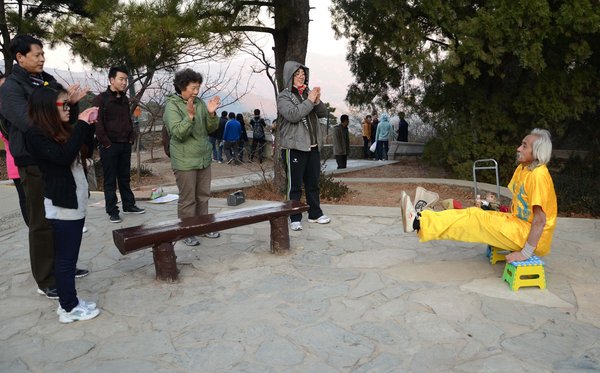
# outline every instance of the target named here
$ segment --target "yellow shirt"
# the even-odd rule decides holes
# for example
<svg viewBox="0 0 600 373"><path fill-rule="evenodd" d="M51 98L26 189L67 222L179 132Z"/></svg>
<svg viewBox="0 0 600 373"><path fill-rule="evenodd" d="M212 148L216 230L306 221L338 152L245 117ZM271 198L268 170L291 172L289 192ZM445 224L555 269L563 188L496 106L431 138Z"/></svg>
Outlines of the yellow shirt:
<svg viewBox="0 0 600 373"><path fill-rule="evenodd" d="M362 136L364 137L371 138L371 124L365 121L363 121L362 124Z"/></svg>
<svg viewBox="0 0 600 373"><path fill-rule="evenodd" d="M534 253L539 256L543 256L549 254L551 246L552 236L556 225L557 209L557 199L552 179L546 166L544 165L536 167L533 171L529 170L526 166L518 165L508 186L513 195L512 202L512 214L518 218L531 224L533 217L533 206L540 206L546 215L546 222L541 236Z"/></svg>

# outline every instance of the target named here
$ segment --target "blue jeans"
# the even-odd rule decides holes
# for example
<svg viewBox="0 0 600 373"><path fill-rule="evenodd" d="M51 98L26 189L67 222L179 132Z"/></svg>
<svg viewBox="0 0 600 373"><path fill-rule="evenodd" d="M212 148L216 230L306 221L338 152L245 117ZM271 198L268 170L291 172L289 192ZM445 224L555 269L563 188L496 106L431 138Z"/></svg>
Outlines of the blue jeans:
<svg viewBox="0 0 600 373"><path fill-rule="evenodd" d="M77 293L75 287L75 272L82 239L82 230L86 218L78 220L64 220L50 219L54 233L55 259L54 274L56 278L56 285L58 293L60 306L69 313L78 304Z"/></svg>
<svg viewBox="0 0 600 373"><path fill-rule="evenodd" d="M379 160L388 160L389 142L386 140L379 140L378 139L376 148L377 158Z"/></svg>
<svg viewBox="0 0 600 373"><path fill-rule="evenodd" d="M218 161L222 161L222 157L220 149L218 147L218 142L217 138L210 136L209 137L209 142L211 143L212 149L212 154L213 160Z"/></svg>

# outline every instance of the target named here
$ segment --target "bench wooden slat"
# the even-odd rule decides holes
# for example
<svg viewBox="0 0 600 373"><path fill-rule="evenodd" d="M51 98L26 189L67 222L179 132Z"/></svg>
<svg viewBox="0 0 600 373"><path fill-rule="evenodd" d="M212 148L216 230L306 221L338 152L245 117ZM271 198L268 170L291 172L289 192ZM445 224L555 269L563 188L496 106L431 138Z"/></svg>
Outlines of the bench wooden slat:
<svg viewBox="0 0 600 373"><path fill-rule="evenodd" d="M260 222L307 211L309 206L297 201L286 201L250 208L244 208L196 217L172 220L154 224L149 224L113 230L113 240L119 251L123 255L166 242L173 242L192 235L200 235L216 231L220 231L246 225Z"/></svg>

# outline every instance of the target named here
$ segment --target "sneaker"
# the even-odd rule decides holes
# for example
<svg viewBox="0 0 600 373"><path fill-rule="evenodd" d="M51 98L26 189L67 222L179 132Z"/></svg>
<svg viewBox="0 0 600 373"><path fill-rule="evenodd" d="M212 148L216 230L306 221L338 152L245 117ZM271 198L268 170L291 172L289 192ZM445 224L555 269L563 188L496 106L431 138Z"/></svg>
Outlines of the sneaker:
<svg viewBox="0 0 600 373"><path fill-rule="evenodd" d="M220 233L218 232L209 232L211 233L204 234L203 237L211 238L213 239L218 238L220 237Z"/></svg>
<svg viewBox="0 0 600 373"><path fill-rule="evenodd" d="M195 236L191 236L184 239L183 238L183 243L188 246L196 246L200 245L200 241Z"/></svg>
<svg viewBox="0 0 600 373"><path fill-rule="evenodd" d="M39 288L37 289L37 293L41 295L45 295L48 299L58 299L58 293L56 288L54 287L52 288L45 288L41 289Z"/></svg>
<svg viewBox="0 0 600 373"><path fill-rule="evenodd" d="M414 205L416 212L420 212L424 210L426 206L431 206L438 201L439 197L438 193L432 192L425 189L420 186L416 188L415 197L415 201Z"/></svg>
<svg viewBox="0 0 600 373"><path fill-rule="evenodd" d="M84 233L88 232L88 229L85 225L82 229L82 233Z"/></svg>
<svg viewBox="0 0 600 373"><path fill-rule="evenodd" d="M83 269L76 269L75 274L75 278L81 278L86 276L90 274L89 270Z"/></svg>
<svg viewBox="0 0 600 373"><path fill-rule="evenodd" d="M111 214L109 217L110 222L113 223L120 223L121 221L121 219L118 213L114 213L116 214Z"/></svg>
<svg viewBox="0 0 600 373"><path fill-rule="evenodd" d="M100 311L99 309L89 309L85 307L84 308L80 303L69 312L64 311L64 313L59 313L59 323L70 323L76 321L80 321L93 319L99 315Z"/></svg>
<svg viewBox="0 0 600 373"><path fill-rule="evenodd" d="M403 192L402 197L402 209L401 209L404 232L414 232L413 225L414 221L417 215L416 211L411 201L409 196Z"/></svg>
<svg viewBox="0 0 600 373"><path fill-rule="evenodd" d="M97 304L94 302L90 301L86 301L82 299L78 298L78 305L79 305L89 310L93 310L97 308ZM59 305L56 311L57 315L60 315L64 313L68 313Z"/></svg>
<svg viewBox="0 0 600 373"><path fill-rule="evenodd" d="M291 230L294 231L300 231L304 228L302 228L301 222L297 221L298 222L291 222L290 227Z"/></svg>
<svg viewBox="0 0 600 373"><path fill-rule="evenodd" d="M126 209L124 207L123 212L126 213L143 214L146 212L145 209L142 209L134 205L134 206L131 207Z"/></svg>
<svg viewBox="0 0 600 373"><path fill-rule="evenodd" d="M316 219L306 219L311 223L326 224L330 223L331 219L327 216L325 215L323 215Z"/></svg>

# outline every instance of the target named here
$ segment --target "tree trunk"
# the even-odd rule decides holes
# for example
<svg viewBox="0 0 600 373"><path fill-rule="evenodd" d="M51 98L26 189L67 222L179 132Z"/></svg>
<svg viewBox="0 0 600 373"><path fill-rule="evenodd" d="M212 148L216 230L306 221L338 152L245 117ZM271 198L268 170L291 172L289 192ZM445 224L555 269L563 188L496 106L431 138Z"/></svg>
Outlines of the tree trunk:
<svg viewBox="0 0 600 373"><path fill-rule="evenodd" d="M310 20L309 15L310 7L309 0L274 0L274 12L275 32L273 36L274 40L274 49L277 87L279 92L284 89L283 76L283 69L286 61L292 60L304 64L306 59L309 25ZM273 156L274 172L274 183L280 191L285 192L285 184L286 177L281 160L279 141L278 142L279 133L278 129L273 132L275 144L275 151ZM277 121L277 127L281 124L279 115Z"/></svg>
<svg viewBox="0 0 600 373"><path fill-rule="evenodd" d="M274 50L276 70L276 78L279 91L285 88L283 85L283 68L286 61L293 60L304 64L306 58L308 38L309 22L310 22L309 13L310 9L309 0L274 0L274 21L275 25L274 42Z"/></svg>

